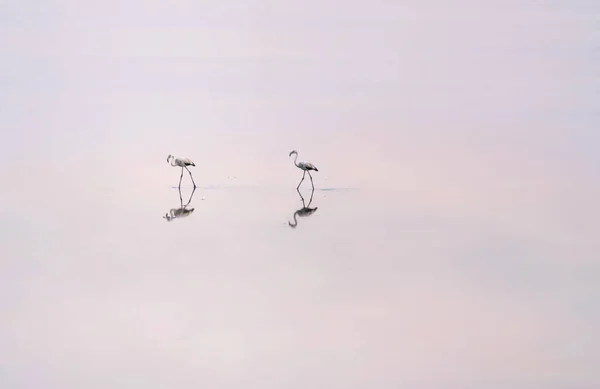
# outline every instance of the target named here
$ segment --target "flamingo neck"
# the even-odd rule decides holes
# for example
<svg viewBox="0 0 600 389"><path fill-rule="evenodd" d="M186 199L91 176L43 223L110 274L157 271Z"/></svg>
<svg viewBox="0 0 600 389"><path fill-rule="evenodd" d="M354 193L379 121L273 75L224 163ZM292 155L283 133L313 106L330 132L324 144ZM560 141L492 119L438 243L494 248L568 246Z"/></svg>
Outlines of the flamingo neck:
<svg viewBox="0 0 600 389"><path fill-rule="evenodd" d="M294 164L298 167L300 167L297 162L298 156L298 154L297 153L293 153L295 154Z"/></svg>

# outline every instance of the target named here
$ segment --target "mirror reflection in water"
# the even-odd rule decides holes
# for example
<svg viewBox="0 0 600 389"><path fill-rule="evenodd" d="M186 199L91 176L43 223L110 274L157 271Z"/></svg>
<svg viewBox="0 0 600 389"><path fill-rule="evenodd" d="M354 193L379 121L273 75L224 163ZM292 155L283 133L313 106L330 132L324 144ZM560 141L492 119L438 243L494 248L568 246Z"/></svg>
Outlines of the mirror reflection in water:
<svg viewBox="0 0 600 389"><path fill-rule="evenodd" d="M188 202L184 206L183 203L181 191L181 188L178 188L179 195L180 199L180 208L173 208L163 216L168 222L178 218L183 218L189 216L194 212L194 208L188 208L189 204L190 204L194 194L196 188L193 189L190 195Z"/></svg>
<svg viewBox="0 0 600 389"><path fill-rule="evenodd" d="M296 217L307 217L313 214L317 211L318 207L310 208L310 206L313 200L314 191L314 187L313 187L308 205L306 207L304 198L298 188L297 191L301 199L303 207L294 212L293 217L293 223L288 221L289 226L296 229L298 222Z"/></svg>

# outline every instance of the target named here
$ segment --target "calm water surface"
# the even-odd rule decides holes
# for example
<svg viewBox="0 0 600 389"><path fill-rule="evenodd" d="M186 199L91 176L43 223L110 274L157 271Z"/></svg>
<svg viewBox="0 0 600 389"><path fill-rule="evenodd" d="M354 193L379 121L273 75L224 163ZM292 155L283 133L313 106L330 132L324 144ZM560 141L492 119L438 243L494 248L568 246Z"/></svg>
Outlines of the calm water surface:
<svg viewBox="0 0 600 389"><path fill-rule="evenodd" d="M571 246L575 233L555 220L545 233L525 227L539 222L538 216L512 208L511 223L471 207L461 210L407 191L324 187L316 177L317 187L312 196L309 182L298 195L294 186L204 185L202 175L197 173L198 186L186 208L187 216L167 220L182 213L178 190L167 185L133 189L109 181L95 182L103 189L96 193L75 182L40 188L34 185L3 202L2 275L2 379L5 387L130 386L166 387L174 383L189 388L201 383L212 386L301 387L307 382L336 387L395 387L399 382L422 387L567 387L573 383L592 388L596 381L598 309L597 245L588 239ZM193 189L184 183L181 202L188 203ZM180 174L173 168L170 179L175 184ZM172 169L157 162L155 169Z"/></svg>
<svg viewBox="0 0 600 389"><path fill-rule="evenodd" d="M592 389L600 387L600 320L599 171L597 19L598 7L587 1L531 3L457 1L451 9L443 1L346 3L327 1L202 3L128 0L124 2L16 2L0 5L0 131L0 388L239 388ZM302 175L287 155L292 148L319 167L313 192L307 179L298 194L295 188ZM193 193L187 176L178 192L179 170L165 163L168 154L193 158L197 188Z"/></svg>

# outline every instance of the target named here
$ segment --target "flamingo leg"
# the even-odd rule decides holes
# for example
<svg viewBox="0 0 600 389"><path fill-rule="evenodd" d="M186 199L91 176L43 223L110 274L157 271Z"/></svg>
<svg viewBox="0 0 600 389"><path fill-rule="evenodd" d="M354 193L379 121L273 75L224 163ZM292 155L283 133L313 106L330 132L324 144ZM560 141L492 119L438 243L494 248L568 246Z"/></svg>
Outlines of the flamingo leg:
<svg viewBox="0 0 600 389"><path fill-rule="evenodd" d="M305 201L301 193L297 187L297 191L302 201L303 205L304 208L305 206Z"/></svg>
<svg viewBox="0 0 600 389"><path fill-rule="evenodd" d="M188 172L193 183L194 187L195 190L196 186L196 185L194 181L191 173L187 167L184 168L188 171ZM183 170L182 173L183 175Z"/></svg>
<svg viewBox="0 0 600 389"><path fill-rule="evenodd" d="M311 184L314 191L314 185L313 181L312 176L310 173L310 171L308 171L309 176L311 181Z"/></svg>
<svg viewBox="0 0 600 389"><path fill-rule="evenodd" d="M306 173L306 171L304 171L303 176L299 184L298 183L297 189L299 188L305 177Z"/></svg>
<svg viewBox="0 0 600 389"><path fill-rule="evenodd" d="M180 189L182 180L183 174L183 168L182 166L181 173L178 189L179 187Z"/></svg>

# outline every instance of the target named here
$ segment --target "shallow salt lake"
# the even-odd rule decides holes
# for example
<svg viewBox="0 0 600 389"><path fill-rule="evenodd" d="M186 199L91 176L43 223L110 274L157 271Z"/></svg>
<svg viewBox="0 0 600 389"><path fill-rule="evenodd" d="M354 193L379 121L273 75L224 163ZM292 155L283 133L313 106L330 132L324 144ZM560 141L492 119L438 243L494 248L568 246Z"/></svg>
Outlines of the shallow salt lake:
<svg viewBox="0 0 600 389"><path fill-rule="evenodd" d="M24 1L0 4L0 265L0 389L160 388L495 389L594 389L600 387L600 244L600 178L598 97L597 8L588 1L555 2L457 1L343 3L331 1L275 2L163 2L135 0L79 3L49 1L42 5ZM181 171L164 162L169 154L194 160L195 192L184 174L181 192L176 188ZM302 174L288 156L293 149L318 167L312 192L309 178L295 191Z"/></svg>
<svg viewBox="0 0 600 389"><path fill-rule="evenodd" d="M189 388L199 382L217 386L259 382L275 387L300 385L294 377L301 375L311 382L328 382L337 387L366 387L369 383L416 382L418 387L433 387L441 382L530 382L593 382L595 328L600 319L594 306L597 289L595 245L588 241L587 252L574 257L571 245L519 227L537 221L525 212L509 222L443 205L408 192L353 188L319 188L304 185L300 196L293 185L264 188L240 185L201 185L194 191L185 184L180 191L167 185L138 197L128 194L128 190L105 183L106 197L63 196L64 186L53 195L24 197L24 207L3 208L4 223L2 273L2 334L3 382L13 388L47 383L51 386L95 385L163 387L174 381ZM191 214L167 221L165 214L176 215L182 203Z"/></svg>

